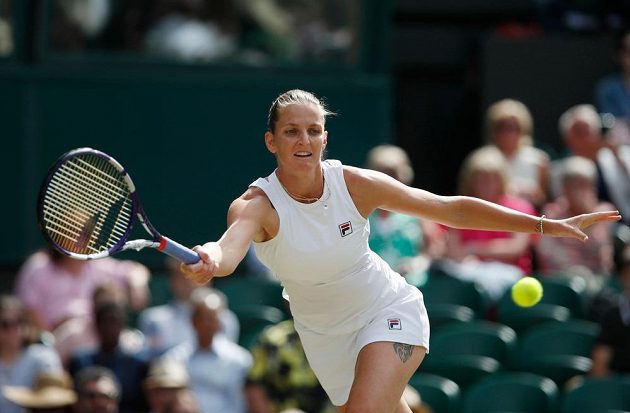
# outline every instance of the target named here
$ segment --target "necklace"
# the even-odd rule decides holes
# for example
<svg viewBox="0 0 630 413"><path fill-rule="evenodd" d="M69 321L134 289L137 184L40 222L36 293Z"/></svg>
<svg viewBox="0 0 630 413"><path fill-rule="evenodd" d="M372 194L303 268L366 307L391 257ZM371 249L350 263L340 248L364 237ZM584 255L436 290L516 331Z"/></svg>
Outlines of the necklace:
<svg viewBox="0 0 630 413"><path fill-rule="evenodd" d="M281 186L288 195L295 200L301 202L307 203L309 204L317 202L321 200L324 204L324 208L327 209L328 205L327 206L327 201L330 196L330 191L328 191L326 198L322 200L326 192L327 186L326 181L324 176L323 178L323 182L322 195L319 197L306 197L299 195L294 194L289 191L282 183L279 178L278 181Z"/></svg>

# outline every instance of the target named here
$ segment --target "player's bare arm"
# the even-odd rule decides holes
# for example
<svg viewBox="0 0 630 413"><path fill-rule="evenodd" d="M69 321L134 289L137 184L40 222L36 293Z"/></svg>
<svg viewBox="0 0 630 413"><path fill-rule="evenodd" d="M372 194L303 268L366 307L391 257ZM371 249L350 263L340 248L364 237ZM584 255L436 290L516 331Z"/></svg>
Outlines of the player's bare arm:
<svg viewBox="0 0 630 413"><path fill-rule="evenodd" d="M264 241L271 238L277 231L277 223L274 227L274 219L277 215L267 197L259 188L249 188L242 196L233 201L228 211L228 228L217 242L208 242L203 245L194 248L201 258L201 262L191 265L183 265L182 269L187 276L194 281L201 284L208 282L214 276L226 276L232 273L245 256L252 241Z"/></svg>
<svg viewBox="0 0 630 413"><path fill-rule="evenodd" d="M541 223L541 218L522 213L478 198L462 196L440 196L420 189L407 186L385 174L375 171L345 166L344 174L350 193L359 211L363 216L367 216L377 207L435 221L450 227L530 233L542 232L546 235L572 237L585 241L587 237L582 230L598 222L617 221L621 219L618 211L609 211L580 215L560 220L546 219Z"/></svg>

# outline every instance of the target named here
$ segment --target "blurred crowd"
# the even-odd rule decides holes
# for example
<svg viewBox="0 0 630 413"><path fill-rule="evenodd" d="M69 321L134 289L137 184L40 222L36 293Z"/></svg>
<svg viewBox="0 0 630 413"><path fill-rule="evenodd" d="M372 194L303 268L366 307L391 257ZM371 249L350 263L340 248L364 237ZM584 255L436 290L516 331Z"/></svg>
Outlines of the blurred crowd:
<svg viewBox="0 0 630 413"><path fill-rule="evenodd" d="M265 65L278 61L290 64L296 62L347 61L351 58L357 32L356 22L358 1L354 0L333 1L237 0L208 1L204 0L129 0L121 3L108 0L58 0L53 2L51 33L51 46L54 50L68 52L91 49L97 51L117 50L144 54L152 57L193 62L235 62L253 66Z"/></svg>
<svg viewBox="0 0 630 413"><path fill-rule="evenodd" d="M25 411L131 413L262 413L291 412L324 413L334 411L307 362L291 320L285 319L259 330L251 342L243 342L246 328L222 291L209 285L200 288L182 276L176 262L166 262L170 302L152 306L150 290L151 270L136 262L110 258L93 261L75 261L48 247L28 257L17 274L14 290L0 296L0 413L21 413ZM558 132L562 139L562 157L554 159L537 145L534 119L525 103L509 98L492 103L485 112L485 143L463 159L456 188L459 195L473 196L530 214L555 218L618 208L624 219L621 223L602 224L587 229L588 242L526 234L455 229L381 209L370 215L370 246L411 283L421 289L436 272L477 284L488 300L486 319L494 321L496 305L515 281L528 274L550 279L578 279L584 286L588 318L602 328L593 352L591 375L599 377L617 372L630 373L627 347L630 342L630 32L621 30L614 43L619 70L593 84L593 102L576 102L558 118ZM57 0L52 3L51 47L69 52L87 49L139 52L156 57L192 61L236 61L260 66L272 61L332 61L352 58L357 35L358 1L218 0ZM547 26L585 32L625 27L629 2L538 1ZM385 173L406 184L413 184L414 170L407 153L397 145L383 144L369 151L365 166ZM0 2L0 56L12 51L9 2ZM247 276L271 278L250 253L247 259ZM429 411L411 387L408 392L416 413Z"/></svg>

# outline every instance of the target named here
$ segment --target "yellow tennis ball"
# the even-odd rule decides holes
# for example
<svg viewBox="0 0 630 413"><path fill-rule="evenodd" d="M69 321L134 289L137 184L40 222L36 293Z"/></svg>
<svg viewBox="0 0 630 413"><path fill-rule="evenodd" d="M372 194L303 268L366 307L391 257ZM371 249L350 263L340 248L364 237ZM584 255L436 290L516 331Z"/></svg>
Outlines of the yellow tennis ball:
<svg viewBox="0 0 630 413"><path fill-rule="evenodd" d="M512 286L511 293L513 301L518 305L522 307L529 307L533 306L539 302L543 295L543 288L541 284L537 279L528 276L522 278Z"/></svg>

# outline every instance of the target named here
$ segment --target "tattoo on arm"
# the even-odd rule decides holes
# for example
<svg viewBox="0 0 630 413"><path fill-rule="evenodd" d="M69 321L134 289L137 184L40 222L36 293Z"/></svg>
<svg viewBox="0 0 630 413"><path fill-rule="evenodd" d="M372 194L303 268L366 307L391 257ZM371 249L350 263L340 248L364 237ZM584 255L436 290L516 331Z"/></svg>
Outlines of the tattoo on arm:
<svg viewBox="0 0 630 413"><path fill-rule="evenodd" d="M410 359L413 351L414 346L407 344L397 343L393 343L393 346L394 350L401 360L404 363Z"/></svg>

